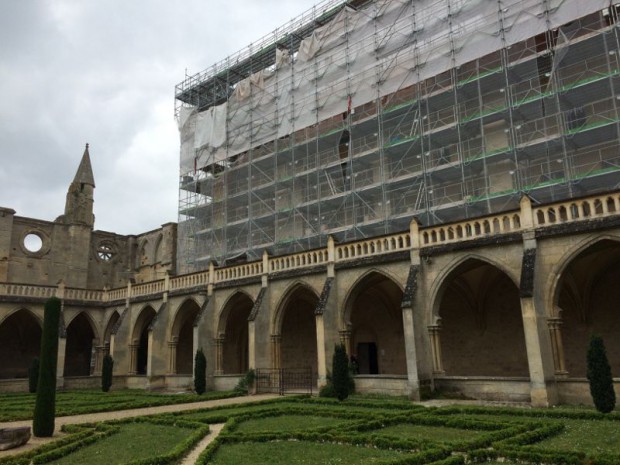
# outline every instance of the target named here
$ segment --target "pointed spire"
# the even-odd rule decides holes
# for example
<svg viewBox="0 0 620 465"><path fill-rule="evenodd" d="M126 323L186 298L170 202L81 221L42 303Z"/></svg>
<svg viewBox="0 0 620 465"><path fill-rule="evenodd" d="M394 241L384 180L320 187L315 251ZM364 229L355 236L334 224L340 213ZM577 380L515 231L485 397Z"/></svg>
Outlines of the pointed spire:
<svg viewBox="0 0 620 465"><path fill-rule="evenodd" d="M89 152L89 145L90 144L86 143L85 150L79 166L73 181L75 183L91 185L93 187L95 187L94 177L93 175Z"/></svg>

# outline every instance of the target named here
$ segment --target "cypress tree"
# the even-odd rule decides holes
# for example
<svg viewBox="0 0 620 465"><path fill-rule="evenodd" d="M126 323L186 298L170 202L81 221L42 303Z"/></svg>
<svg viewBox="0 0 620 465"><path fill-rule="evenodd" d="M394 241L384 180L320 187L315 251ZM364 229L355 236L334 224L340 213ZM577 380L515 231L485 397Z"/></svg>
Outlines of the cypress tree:
<svg viewBox="0 0 620 465"><path fill-rule="evenodd" d="M36 401L33 419L33 435L37 437L51 437L54 431L55 421L55 406L58 344L61 303L60 299L52 297L45 303L43 328L41 346L40 363Z"/></svg>
<svg viewBox="0 0 620 465"><path fill-rule="evenodd" d="M194 387L197 394L202 395L206 390L206 358L202 349L202 347L196 351L195 359L194 380Z"/></svg>
<svg viewBox="0 0 620 465"><path fill-rule="evenodd" d="M40 363L38 357L34 357L32 361L28 371L29 381L29 393L36 393L37 389L38 380Z"/></svg>
<svg viewBox="0 0 620 465"><path fill-rule="evenodd" d="M600 413L609 413L614 409L616 401L611 370L606 353L606 351L602 337L594 334L591 338L587 355L587 377L589 381L591 395L596 408Z"/></svg>
<svg viewBox="0 0 620 465"><path fill-rule="evenodd" d="M114 362L112 356L108 354L106 354L103 359L102 366L102 380L101 378L102 386L102 392L108 392L112 384L113 376L113 366Z"/></svg>
<svg viewBox="0 0 620 465"><path fill-rule="evenodd" d="M350 383L350 376L348 359L344 345L340 344L341 345L336 345L332 362L332 381L334 390L337 398L341 401L346 399L349 395Z"/></svg>

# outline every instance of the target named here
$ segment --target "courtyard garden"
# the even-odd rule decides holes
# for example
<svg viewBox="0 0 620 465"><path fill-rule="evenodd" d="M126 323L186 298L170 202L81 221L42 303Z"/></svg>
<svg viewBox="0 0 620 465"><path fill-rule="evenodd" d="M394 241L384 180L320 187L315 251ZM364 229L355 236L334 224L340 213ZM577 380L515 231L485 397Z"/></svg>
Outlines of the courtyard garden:
<svg viewBox="0 0 620 465"><path fill-rule="evenodd" d="M179 463L210 431L223 425L220 433L206 447L197 459L197 464L378 464L453 465L469 463L505 464L620 465L620 416L617 411L605 415L585 407L563 407L544 409L468 406L426 407L400 399L352 397L344 401L299 396L264 400L250 404L225 406L89 424L65 426L59 439L25 453L0 458L0 465L53 464L107 464L157 465ZM206 400L212 393L201 396L178 396L129 391L119 391L108 393L59 393L59 416L63 403L69 413L131 408L131 397L136 404L163 405L177 401ZM33 402L25 395L2 395L0 399L0 417L3 421L24 417Z"/></svg>

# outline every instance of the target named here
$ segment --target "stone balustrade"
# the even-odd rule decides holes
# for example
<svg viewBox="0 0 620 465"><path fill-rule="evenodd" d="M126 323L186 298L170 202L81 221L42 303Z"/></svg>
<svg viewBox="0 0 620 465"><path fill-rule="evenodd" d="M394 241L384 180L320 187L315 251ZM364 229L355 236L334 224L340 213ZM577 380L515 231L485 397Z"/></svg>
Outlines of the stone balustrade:
<svg viewBox="0 0 620 465"><path fill-rule="evenodd" d="M216 283L256 276L260 276L262 273L262 262L253 262L250 263L222 268L215 270L215 281Z"/></svg>
<svg viewBox="0 0 620 465"><path fill-rule="evenodd" d="M502 234L521 230L521 221L519 213L509 213L500 215L446 225L429 228L421 232L421 247L427 246L473 239L484 236Z"/></svg>
<svg viewBox="0 0 620 465"><path fill-rule="evenodd" d="M153 281L142 284L136 285L131 287L131 293L132 297L142 296L156 294L164 292L165 288L165 280L160 280L156 281Z"/></svg>
<svg viewBox="0 0 620 465"><path fill-rule="evenodd" d="M388 236L368 239L364 240L336 246L335 261L337 262L351 259L364 257L404 250L410 250L412 242L410 233L401 233Z"/></svg>
<svg viewBox="0 0 620 465"><path fill-rule="evenodd" d="M115 289L93 290L66 288L61 283L58 287L4 283L0 284L0 296L25 297L45 299L54 296L72 300L108 302L146 296L222 283L274 273L306 268L402 251L470 240L490 236L520 232L533 228L539 229L565 223L577 222L620 214L620 193L613 193L533 207L527 197L522 200L520 209L496 215L436 226L419 228L414 222L410 231L343 244L334 245L331 238L326 248L270 258L266 255L259 261L215 269L212 264L209 270Z"/></svg>
<svg viewBox="0 0 620 465"><path fill-rule="evenodd" d="M64 298L71 300L96 301L100 301L104 300L104 291L100 290L77 289L69 288L64 289Z"/></svg>
<svg viewBox="0 0 620 465"><path fill-rule="evenodd" d="M105 292L104 295L104 300L111 301L121 300L125 300L127 297L127 289L128 288L124 287L123 288L119 288L110 290ZM105 298L107 295L107 299Z"/></svg>
<svg viewBox="0 0 620 465"><path fill-rule="evenodd" d="M269 272L277 272L319 265L328 262L328 253L327 249L319 249L310 251L283 256L275 257L269 259Z"/></svg>
<svg viewBox="0 0 620 465"><path fill-rule="evenodd" d="M203 272L194 273L171 278L170 281L170 290L178 290L192 288L200 286L206 286L209 282L209 271L201 271Z"/></svg>
<svg viewBox="0 0 620 465"><path fill-rule="evenodd" d="M0 295L19 297L48 298L54 296L56 296L59 288L55 287L31 285L13 284L0 284Z"/></svg>
<svg viewBox="0 0 620 465"><path fill-rule="evenodd" d="M561 223L580 221L608 216L620 213L620 194L616 193L611 195L596 196L538 207L533 209L535 226L539 227Z"/></svg>

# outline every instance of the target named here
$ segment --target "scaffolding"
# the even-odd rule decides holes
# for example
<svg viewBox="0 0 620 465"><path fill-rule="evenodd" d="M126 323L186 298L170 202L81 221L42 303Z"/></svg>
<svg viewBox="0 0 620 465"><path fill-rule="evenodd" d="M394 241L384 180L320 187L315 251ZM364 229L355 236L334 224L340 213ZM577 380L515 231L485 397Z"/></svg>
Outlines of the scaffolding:
<svg viewBox="0 0 620 465"><path fill-rule="evenodd" d="M181 136L178 270L185 273L206 268L211 260L218 264L258 259L266 249L273 256L325 246L329 234L341 242L407 230L412 217L427 226L516 208L523 193L536 202L556 201L616 188L620 182L619 101L620 97L618 9L607 0L574 1L558 0L387 0L346 2L327 0L251 46L196 75L188 77L176 87L176 106Z"/></svg>

